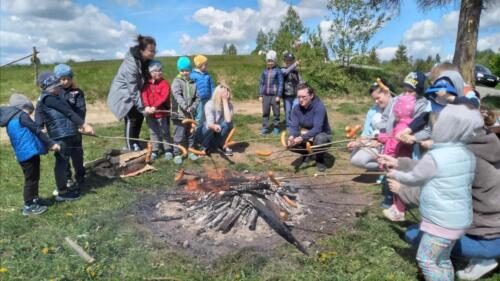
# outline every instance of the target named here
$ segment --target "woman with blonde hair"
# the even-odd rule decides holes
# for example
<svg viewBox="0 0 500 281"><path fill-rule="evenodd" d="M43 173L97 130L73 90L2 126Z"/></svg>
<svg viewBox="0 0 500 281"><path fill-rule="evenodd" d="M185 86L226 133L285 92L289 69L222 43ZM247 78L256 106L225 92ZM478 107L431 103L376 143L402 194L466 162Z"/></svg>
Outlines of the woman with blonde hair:
<svg viewBox="0 0 500 281"><path fill-rule="evenodd" d="M199 144L201 145L201 149L207 153L207 154L216 150L222 150L226 155L231 156L233 151L229 147L223 148L225 141L233 127L232 118L233 120L233 106L231 102L231 90L226 84L219 84L215 89L211 99L205 104L204 113L203 125L199 127L197 135Z"/></svg>

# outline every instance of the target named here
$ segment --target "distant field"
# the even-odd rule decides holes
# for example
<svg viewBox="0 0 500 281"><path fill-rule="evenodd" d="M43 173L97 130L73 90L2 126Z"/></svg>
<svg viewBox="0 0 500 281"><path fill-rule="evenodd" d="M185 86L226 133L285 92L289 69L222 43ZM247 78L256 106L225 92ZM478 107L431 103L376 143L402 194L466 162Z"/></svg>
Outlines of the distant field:
<svg viewBox="0 0 500 281"><path fill-rule="evenodd" d="M260 74L264 66L263 58L256 56L250 56L209 56L209 71L216 81L225 80L233 90L236 99L244 99L257 97L258 85ZM74 63L70 64L74 71L77 85L85 91L87 100L91 102L104 99L107 95L112 80L121 63L121 60L111 60L107 61L94 61ZM34 99L39 95L39 91L34 84L34 74L33 67L28 65L16 65L0 69L0 103L5 103L13 92L20 92ZM164 64L164 76L167 81L171 82L177 73L176 66L177 57L163 57L158 59ZM39 72L53 70L55 64L48 64L39 66Z"/></svg>

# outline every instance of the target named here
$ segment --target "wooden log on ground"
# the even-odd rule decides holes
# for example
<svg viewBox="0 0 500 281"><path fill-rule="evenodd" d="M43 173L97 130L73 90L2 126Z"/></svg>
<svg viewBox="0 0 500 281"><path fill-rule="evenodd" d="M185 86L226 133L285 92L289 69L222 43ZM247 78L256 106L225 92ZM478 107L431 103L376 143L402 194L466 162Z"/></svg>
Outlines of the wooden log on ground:
<svg viewBox="0 0 500 281"><path fill-rule="evenodd" d="M244 209L248 206L248 203L241 203L232 214L221 223L218 229L223 233L227 233L232 227L238 218L241 214Z"/></svg>
<svg viewBox="0 0 500 281"><path fill-rule="evenodd" d="M74 241L68 237L65 237L65 240L70 247L82 258L88 263L92 263L96 260L92 257L86 252Z"/></svg>
<svg viewBox="0 0 500 281"><path fill-rule="evenodd" d="M259 216L258 213L258 211L254 208L252 208L252 210L249 216L249 230L254 231L256 228L257 221Z"/></svg>

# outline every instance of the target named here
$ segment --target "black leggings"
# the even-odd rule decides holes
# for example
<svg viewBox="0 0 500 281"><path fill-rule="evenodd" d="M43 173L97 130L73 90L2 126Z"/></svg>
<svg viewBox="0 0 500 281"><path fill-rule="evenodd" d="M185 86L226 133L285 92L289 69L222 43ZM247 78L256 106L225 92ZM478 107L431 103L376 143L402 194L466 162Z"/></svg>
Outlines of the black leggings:
<svg viewBox="0 0 500 281"><path fill-rule="evenodd" d="M32 204L34 199L38 198L39 183L40 175L40 159L39 155L37 155L25 161L19 163L22 168L24 176L24 190L23 195L25 204L28 205Z"/></svg>
<svg viewBox="0 0 500 281"><path fill-rule="evenodd" d="M128 150L133 150L133 144L137 144L139 147L141 142L135 140L131 140L128 138L139 138L140 136L141 127L144 119L144 116L139 112L135 106L133 106L124 119L125 123L125 128L126 146Z"/></svg>

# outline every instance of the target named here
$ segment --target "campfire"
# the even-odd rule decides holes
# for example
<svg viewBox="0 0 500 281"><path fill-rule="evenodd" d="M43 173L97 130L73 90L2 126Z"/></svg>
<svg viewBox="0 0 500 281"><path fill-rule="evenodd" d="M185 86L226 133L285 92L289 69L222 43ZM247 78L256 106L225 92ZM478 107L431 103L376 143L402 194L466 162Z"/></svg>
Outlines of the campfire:
<svg viewBox="0 0 500 281"><path fill-rule="evenodd" d="M308 254L306 249L293 235L290 228L298 224L304 216L305 211L300 203L298 189L292 183L279 182L270 171L267 176L253 176L231 173L227 171L214 171L207 174L198 174L181 170L176 177L177 184L183 188L165 194L166 200L156 205L157 213L150 221L157 222L182 221L183 227L187 225L192 228L196 236L214 232L225 235L231 232L232 236L238 233L253 232L260 229L271 229L304 254Z"/></svg>

